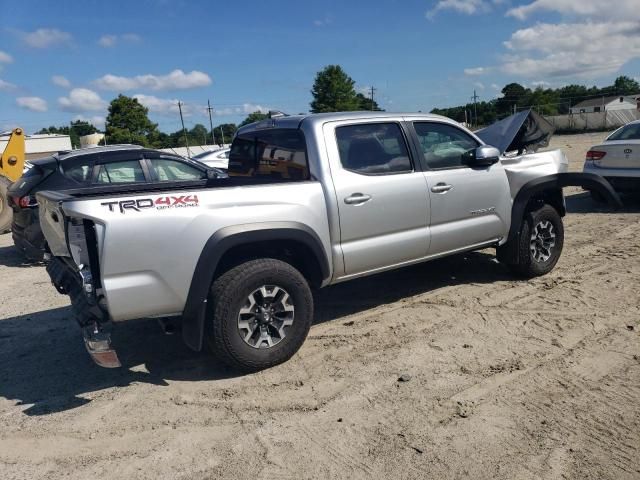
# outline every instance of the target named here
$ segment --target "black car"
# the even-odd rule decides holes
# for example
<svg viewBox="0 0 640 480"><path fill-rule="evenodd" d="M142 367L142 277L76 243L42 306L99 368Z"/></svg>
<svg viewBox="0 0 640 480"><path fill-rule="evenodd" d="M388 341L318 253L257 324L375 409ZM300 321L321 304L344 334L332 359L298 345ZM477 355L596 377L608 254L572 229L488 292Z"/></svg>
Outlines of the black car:
<svg viewBox="0 0 640 480"><path fill-rule="evenodd" d="M46 190L69 190L78 188L95 187L97 190L110 187L119 187L126 191L127 186L138 188L145 185L161 187L166 183L175 184L185 182L206 185L209 180L224 175L221 171L215 170L197 161L171 154L134 145L114 145L112 146L100 147L61 152L46 158L30 161L26 171L9 189L9 203L13 210L12 234L14 243L29 259L38 260L43 259L45 240L39 225L38 208L35 192Z"/></svg>

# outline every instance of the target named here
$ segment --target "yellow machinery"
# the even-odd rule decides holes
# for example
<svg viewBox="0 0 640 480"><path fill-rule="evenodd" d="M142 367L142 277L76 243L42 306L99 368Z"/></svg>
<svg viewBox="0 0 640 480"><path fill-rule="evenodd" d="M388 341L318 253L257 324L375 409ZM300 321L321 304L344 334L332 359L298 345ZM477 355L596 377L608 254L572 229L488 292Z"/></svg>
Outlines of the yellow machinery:
<svg viewBox="0 0 640 480"><path fill-rule="evenodd" d="M12 132L0 160L0 233L4 233L11 228L12 214L12 210L8 202L8 189L10 185L21 177L23 172L25 160L25 137L22 128L15 128Z"/></svg>

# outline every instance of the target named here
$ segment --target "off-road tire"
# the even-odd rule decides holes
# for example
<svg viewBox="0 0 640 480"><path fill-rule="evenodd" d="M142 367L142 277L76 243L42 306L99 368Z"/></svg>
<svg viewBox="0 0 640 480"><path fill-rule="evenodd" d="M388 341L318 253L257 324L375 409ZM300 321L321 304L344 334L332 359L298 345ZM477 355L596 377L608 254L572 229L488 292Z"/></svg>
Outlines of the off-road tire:
<svg viewBox="0 0 640 480"><path fill-rule="evenodd" d="M273 258L263 258L244 262L227 271L214 281L211 288L209 302L210 306L206 325L205 340L208 347L217 358L232 367L245 372L259 371L285 362L299 350L306 338L313 320L313 297L308 283L302 274L288 263ZM273 285L281 287L288 293L295 308L294 320L291 326L287 328L287 335L276 344L268 348L255 348L247 344L238 330L238 317L241 309L250 294L264 285Z"/></svg>
<svg viewBox="0 0 640 480"><path fill-rule="evenodd" d="M0 176L0 234L10 231L13 216L13 212L11 208L8 203L8 189L11 183L5 178Z"/></svg>
<svg viewBox="0 0 640 480"><path fill-rule="evenodd" d="M517 261L514 263L507 263L507 265L512 272L519 276L527 278L531 278L544 275L548 273L554 268L560 257L563 248L564 236L564 231L562 219L556 210L551 206L547 204L536 210L527 212L520 228L519 236L517 237L518 243L513 246L516 250ZM543 259L536 260L531 252L532 234L536 225L545 224L548 222L553 226L554 240L554 246L550 248L550 255L548 259Z"/></svg>

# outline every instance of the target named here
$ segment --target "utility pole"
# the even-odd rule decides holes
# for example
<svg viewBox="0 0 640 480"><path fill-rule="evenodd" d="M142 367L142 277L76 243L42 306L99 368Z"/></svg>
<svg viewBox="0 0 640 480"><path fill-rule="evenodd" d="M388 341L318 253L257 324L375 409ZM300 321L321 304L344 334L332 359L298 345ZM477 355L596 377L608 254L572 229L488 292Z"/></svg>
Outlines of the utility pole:
<svg viewBox="0 0 640 480"><path fill-rule="evenodd" d="M184 124L183 116L181 108L182 104L179 100L178 103L179 110L182 126L185 142L187 153L188 158L191 158L190 150L189 149L188 139L186 131Z"/></svg>
<svg viewBox="0 0 640 480"><path fill-rule="evenodd" d="M374 93L377 89L372 86L370 88L371 110L372 112L374 109Z"/></svg>
<svg viewBox="0 0 640 480"><path fill-rule="evenodd" d="M473 100L474 104L474 112L475 122L474 124L476 127L478 122L477 117L477 101L479 97L477 96L476 91L474 88L474 93L472 97L470 98Z"/></svg>
<svg viewBox="0 0 640 480"><path fill-rule="evenodd" d="M209 116L210 123L210 127L212 138L212 145L215 145L215 139L212 121L212 110L213 110L210 104L209 99L208 102L208 106L207 108Z"/></svg>
<svg viewBox="0 0 640 480"><path fill-rule="evenodd" d="M221 124L220 129L222 139L222 143L223 147L225 145L224 132Z"/></svg>

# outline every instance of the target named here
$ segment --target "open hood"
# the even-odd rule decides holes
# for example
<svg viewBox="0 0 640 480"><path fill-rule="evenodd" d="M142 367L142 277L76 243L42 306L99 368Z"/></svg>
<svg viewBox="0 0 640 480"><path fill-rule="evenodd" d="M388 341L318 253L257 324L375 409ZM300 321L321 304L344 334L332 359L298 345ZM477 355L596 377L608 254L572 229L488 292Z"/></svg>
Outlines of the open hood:
<svg viewBox="0 0 640 480"><path fill-rule="evenodd" d="M554 126L539 114L530 109L510 116L474 133L479 137L487 144L495 147L499 149L501 153L512 151L516 151L521 152L525 150L528 152L536 152L539 148L548 146L549 141L555 130Z"/></svg>

